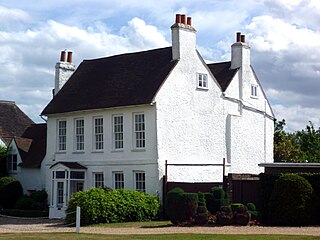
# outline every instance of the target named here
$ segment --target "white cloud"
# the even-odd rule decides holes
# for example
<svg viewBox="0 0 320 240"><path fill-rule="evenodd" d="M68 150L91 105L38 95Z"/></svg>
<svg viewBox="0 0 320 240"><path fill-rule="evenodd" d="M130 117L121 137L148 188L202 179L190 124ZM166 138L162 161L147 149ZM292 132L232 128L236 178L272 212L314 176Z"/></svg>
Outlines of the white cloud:
<svg viewBox="0 0 320 240"><path fill-rule="evenodd" d="M295 131L304 129L309 123L309 121L310 121L315 124L316 128L320 126L320 109L318 108L309 108L303 107L299 105L294 105L286 107L282 105L278 104L274 104L276 105L273 105L273 110L278 120L286 119L286 130L291 131Z"/></svg>

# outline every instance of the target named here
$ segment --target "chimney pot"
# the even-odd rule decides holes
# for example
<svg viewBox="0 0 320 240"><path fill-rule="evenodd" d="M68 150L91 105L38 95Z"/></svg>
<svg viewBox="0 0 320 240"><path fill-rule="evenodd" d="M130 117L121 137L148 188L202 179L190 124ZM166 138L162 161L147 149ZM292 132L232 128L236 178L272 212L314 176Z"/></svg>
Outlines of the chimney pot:
<svg viewBox="0 0 320 240"><path fill-rule="evenodd" d="M66 51L61 51L60 60L61 62L65 62L66 60Z"/></svg>
<svg viewBox="0 0 320 240"><path fill-rule="evenodd" d="M241 32L237 32L236 35L236 42L241 42Z"/></svg>
<svg viewBox="0 0 320 240"><path fill-rule="evenodd" d="M68 52L67 58L67 62L70 63L72 63L72 52Z"/></svg>
<svg viewBox="0 0 320 240"><path fill-rule="evenodd" d="M180 14L176 14L176 23L181 23L181 15Z"/></svg>
<svg viewBox="0 0 320 240"><path fill-rule="evenodd" d="M245 35L241 35L241 42L244 43L245 43Z"/></svg>
<svg viewBox="0 0 320 240"><path fill-rule="evenodd" d="M192 26L192 21L191 17L187 17L187 25Z"/></svg>
<svg viewBox="0 0 320 240"><path fill-rule="evenodd" d="M186 16L187 15L183 14L181 16L181 22L182 24L186 24Z"/></svg>

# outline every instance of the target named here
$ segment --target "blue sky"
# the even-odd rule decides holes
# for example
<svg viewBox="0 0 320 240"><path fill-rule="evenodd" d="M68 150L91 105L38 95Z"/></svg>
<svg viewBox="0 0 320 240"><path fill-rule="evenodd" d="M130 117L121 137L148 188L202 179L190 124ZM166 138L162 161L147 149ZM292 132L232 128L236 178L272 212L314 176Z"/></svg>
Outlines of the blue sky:
<svg viewBox="0 0 320 240"><path fill-rule="evenodd" d="M171 42L171 34L170 27L174 21L176 13L184 13L192 17L193 25L197 30L197 48L207 62L213 62L230 60L230 46L233 42L237 31L246 34L246 41L251 45L251 62L263 86L278 119L286 119L288 130L301 130L311 120L316 126L320 126L320 103L319 99L320 79L320 0L222 0L183 0L142 1L132 0L121 1L117 0L92 0L88 1L80 0L69 1L55 0L37 1L1 0L0 8L0 100L13 100L36 122L42 121L39 114L52 97L51 93L54 83L54 66L59 59L60 51L66 49L74 51L74 62L77 66L83 59L97 58L122 53L169 46Z"/></svg>

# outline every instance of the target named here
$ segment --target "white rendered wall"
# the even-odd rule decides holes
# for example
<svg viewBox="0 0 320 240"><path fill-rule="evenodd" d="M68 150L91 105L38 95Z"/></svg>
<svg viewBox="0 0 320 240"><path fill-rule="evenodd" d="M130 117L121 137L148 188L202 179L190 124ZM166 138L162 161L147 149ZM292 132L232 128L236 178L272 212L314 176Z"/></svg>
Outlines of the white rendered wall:
<svg viewBox="0 0 320 240"><path fill-rule="evenodd" d="M153 194L157 194L158 188L158 177L157 170L158 168L157 157L155 119L155 106L141 106L79 112L71 114L64 114L48 117L47 127L48 131L47 146L47 153L44 165L46 168L46 182L49 195L51 194L51 174L50 166L60 161L77 162L87 167L86 176L85 188L90 188L94 186L93 177L93 172L103 172L105 185L109 187L113 187L113 172L120 171L124 173L125 181L125 188L130 189L134 189L134 171L145 171L146 179L146 192ZM133 113L145 113L146 142L146 146L144 150L136 150L133 146ZM123 115L124 137L124 147L121 151L113 149L112 138L112 115ZM83 118L85 123L85 147L84 151L79 152L74 150L74 121L79 118ZM93 119L96 117L103 117L104 135L104 151L99 151L94 150L94 145ZM57 151L57 120L67 120L67 144L66 151L62 153Z"/></svg>
<svg viewBox="0 0 320 240"><path fill-rule="evenodd" d="M8 174L18 180L21 184L22 185L24 194L30 194L30 189L31 191L36 190L41 190L45 189L45 182L43 177L41 174L41 169L39 168L23 168L18 166L16 171L17 172ZM20 156L16 145L14 141L12 141L9 147L10 147L9 153L12 154L17 154L17 165L18 165L23 162L22 161Z"/></svg>
<svg viewBox="0 0 320 240"><path fill-rule="evenodd" d="M221 91L212 75L211 75L206 66L195 50L190 49L180 60L163 85L155 98L157 113L157 131L159 162L159 178L163 177L164 171L165 159L168 163L197 164L211 164L222 163L225 156L224 121ZM222 167L178 167L168 166L168 181L191 182L197 182L222 181ZM203 73L208 75L208 89L206 90L197 88L197 73Z"/></svg>

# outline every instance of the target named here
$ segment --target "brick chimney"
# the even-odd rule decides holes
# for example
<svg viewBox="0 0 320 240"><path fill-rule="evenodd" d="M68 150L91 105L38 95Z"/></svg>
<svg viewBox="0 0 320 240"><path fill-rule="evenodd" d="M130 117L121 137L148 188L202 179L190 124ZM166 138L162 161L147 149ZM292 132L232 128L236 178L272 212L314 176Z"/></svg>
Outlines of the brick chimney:
<svg viewBox="0 0 320 240"><path fill-rule="evenodd" d="M250 47L245 41L245 35L243 35L239 32L237 32L236 35L236 41L231 47L231 69L239 68L242 67L246 66L250 66Z"/></svg>
<svg viewBox="0 0 320 240"><path fill-rule="evenodd" d="M67 52L66 50L63 51L62 52L61 50L60 61L56 63L55 68L55 88L53 94L54 95L56 95L63 86L68 80L76 69L74 64L72 62L72 53L71 51Z"/></svg>
<svg viewBox="0 0 320 240"><path fill-rule="evenodd" d="M172 34L172 59L174 60L181 59L188 55L189 52L196 49L196 31L194 27L192 27L192 21L191 17L186 17L186 15L184 14L176 14L176 18L175 23L171 26Z"/></svg>

